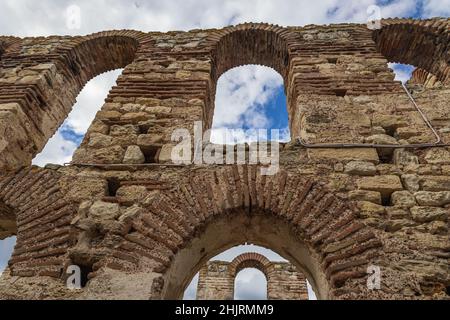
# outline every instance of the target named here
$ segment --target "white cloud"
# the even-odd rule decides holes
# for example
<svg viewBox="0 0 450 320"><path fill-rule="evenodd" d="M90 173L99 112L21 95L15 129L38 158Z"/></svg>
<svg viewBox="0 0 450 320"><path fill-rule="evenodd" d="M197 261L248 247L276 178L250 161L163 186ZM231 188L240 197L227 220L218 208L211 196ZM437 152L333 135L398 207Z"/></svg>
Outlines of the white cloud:
<svg viewBox="0 0 450 320"><path fill-rule="evenodd" d="M255 128L266 128L269 124L269 120L264 114L264 106L276 93L283 85L283 78L274 70L268 67L251 65L231 69L221 76L217 85L217 89L213 128L218 128L231 125L241 127L246 124Z"/></svg>
<svg viewBox="0 0 450 320"><path fill-rule="evenodd" d="M235 280L235 300L267 300L267 281L265 275L260 271L256 269L250 268L252 269L245 269L238 273Z"/></svg>
<svg viewBox="0 0 450 320"><path fill-rule="evenodd" d="M65 139L62 135L59 130L48 142L43 151L33 159L33 165L44 166L47 164L62 164L70 162L73 154L77 147L77 146L74 142Z"/></svg>
<svg viewBox="0 0 450 320"><path fill-rule="evenodd" d="M402 81L400 82L405 83L410 79L415 68L416 67L410 66L412 65L407 65L395 63L389 63L388 66L394 71L395 75L395 80L398 81Z"/></svg>
<svg viewBox="0 0 450 320"><path fill-rule="evenodd" d="M338 22L363 22L367 20L367 7L377 2L374 0L325 0L313 2L309 0L292 0L278 1L256 0L251 1L231 0L166 1L152 0L148 1L136 0L132 2L125 0L98 0L94 2L89 0L80 0L76 1L62 0L57 1L47 0L42 0L38 2L30 0L3 0L0 4L0 11L2 15L0 22L0 29L2 33L23 36L40 36L56 34L86 34L105 30L120 29L135 29L145 31L189 30L195 28L211 28L246 22L266 22L285 26L290 25L322 24ZM414 11L418 2L411 0L395 0L387 2L380 2L383 16L405 16ZM67 28L66 13L67 8L75 3L81 10L81 28L73 30ZM425 0L426 8L439 8L443 12L448 11L448 0Z"/></svg>
<svg viewBox="0 0 450 320"><path fill-rule="evenodd" d="M190 284L186 290L185 291L184 295L183 300L196 300L197 293L197 289L199 278L199 274L197 273L192 280Z"/></svg>
<svg viewBox="0 0 450 320"><path fill-rule="evenodd" d="M450 0L425 0L423 6L424 12L424 16L427 17L449 17L450 15Z"/></svg>

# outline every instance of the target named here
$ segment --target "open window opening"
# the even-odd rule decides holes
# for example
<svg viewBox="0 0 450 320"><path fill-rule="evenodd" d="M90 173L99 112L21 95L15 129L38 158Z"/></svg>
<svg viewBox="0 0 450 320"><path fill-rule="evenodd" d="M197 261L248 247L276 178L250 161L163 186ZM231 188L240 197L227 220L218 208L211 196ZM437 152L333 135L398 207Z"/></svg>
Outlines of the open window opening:
<svg viewBox="0 0 450 320"><path fill-rule="evenodd" d="M113 71L107 72L97 76L89 81L77 97L77 101L68 117L53 137L47 143L43 151L34 158L33 165L43 166L50 164L62 165L70 162L75 151L81 143L86 133L88 128L94 119L96 114L99 110L112 87L116 84L116 80L122 72L122 68Z"/></svg>
<svg viewBox="0 0 450 320"><path fill-rule="evenodd" d="M265 141L289 142L291 140L289 126L286 95L282 76L272 68L256 65L246 65L231 69L222 75L218 80L211 137L211 142L217 144L238 144Z"/></svg>

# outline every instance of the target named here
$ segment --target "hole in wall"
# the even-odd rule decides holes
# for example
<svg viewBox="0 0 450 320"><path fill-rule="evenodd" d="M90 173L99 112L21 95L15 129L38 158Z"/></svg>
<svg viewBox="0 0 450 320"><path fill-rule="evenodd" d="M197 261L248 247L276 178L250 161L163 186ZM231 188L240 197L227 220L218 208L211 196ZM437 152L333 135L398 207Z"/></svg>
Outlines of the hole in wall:
<svg viewBox="0 0 450 320"><path fill-rule="evenodd" d="M391 195L382 195L381 199L382 203L382 206L387 206L385 207L391 206Z"/></svg>
<svg viewBox="0 0 450 320"><path fill-rule="evenodd" d="M82 288L86 287L90 279L89 280L89 276L93 271L93 266L91 265L80 265L81 275L81 286Z"/></svg>
<svg viewBox="0 0 450 320"><path fill-rule="evenodd" d="M327 58L328 63L333 64L337 64L338 60L338 58L336 57L331 57Z"/></svg>
<svg viewBox="0 0 450 320"><path fill-rule="evenodd" d="M380 163L381 164L392 164L394 161L394 150L396 149L388 148L376 148L378 155Z"/></svg>
<svg viewBox="0 0 450 320"><path fill-rule="evenodd" d="M389 63L388 65L393 71L395 75L395 81L399 81L403 83L405 83L411 79L413 71L415 70L415 67L411 65L407 64L393 63Z"/></svg>
<svg viewBox="0 0 450 320"><path fill-rule="evenodd" d="M142 152L144 155L145 159L145 163L151 164L152 163L157 163L161 149L160 147L140 147Z"/></svg>
<svg viewBox="0 0 450 320"><path fill-rule="evenodd" d="M110 178L107 180L108 184L108 196L113 197L115 197L117 194L117 192L120 187L120 180L116 178Z"/></svg>
<svg viewBox="0 0 450 320"><path fill-rule="evenodd" d="M345 97L347 93L348 90L346 89L334 89L334 92L336 96L341 97Z"/></svg>

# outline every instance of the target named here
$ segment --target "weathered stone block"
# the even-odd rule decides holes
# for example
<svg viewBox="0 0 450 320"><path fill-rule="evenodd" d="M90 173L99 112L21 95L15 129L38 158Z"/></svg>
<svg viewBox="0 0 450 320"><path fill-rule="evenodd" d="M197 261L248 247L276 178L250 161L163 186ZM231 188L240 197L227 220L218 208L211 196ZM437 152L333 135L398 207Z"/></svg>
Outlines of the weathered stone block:
<svg viewBox="0 0 450 320"><path fill-rule="evenodd" d="M109 147L112 143L112 137L107 135L96 133L92 133L91 132L89 141L88 146L92 148L100 148Z"/></svg>
<svg viewBox="0 0 450 320"><path fill-rule="evenodd" d="M428 207L414 207L412 208L411 209L411 215L414 221L421 222L419 223L424 223L434 221L447 221L450 214L449 209L442 208Z"/></svg>
<svg viewBox="0 0 450 320"><path fill-rule="evenodd" d="M120 215L120 208L118 204L116 203L109 203L101 201L96 201L91 207L89 210L89 217L95 220L113 220L119 217Z"/></svg>
<svg viewBox="0 0 450 320"><path fill-rule="evenodd" d="M421 182L420 180L421 187L423 190L428 191L450 191L450 177L442 176L424 176L426 177L421 177Z"/></svg>
<svg viewBox="0 0 450 320"><path fill-rule="evenodd" d="M394 130L400 127L407 127L409 124L407 120L402 116L392 115L379 114L375 114L372 121L372 125L375 126L383 127L383 128L388 130L389 131Z"/></svg>
<svg viewBox="0 0 450 320"><path fill-rule="evenodd" d="M111 126L110 133L111 136L120 136L137 134L139 133L139 129L138 127L134 125L129 124L127 125L122 125L124 126L119 125L115 125Z"/></svg>
<svg viewBox="0 0 450 320"><path fill-rule="evenodd" d="M136 113L127 113L121 116L121 120L126 121L127 121L130 123L138 123L138 122L147 120L151 117L145 112L140 112Z"/></svg>
<svg viewBox="0 0 450 320"><path fill-rule="evenodd" d="M129 185L131 186L123 186L118 189L117 192L116 196L121 199L121 201L133 203L134 202L144 199L146 195L148 192L145 186L133 185Z"/></svg>
<svg viewBox="0 0 450 320"><path fill-rule="evenodd" d="M361 201L366 201L374 203L380 205L382 204L381 194L380 192L363 190L356 190L349 192L349 198L350 200Z"/></svg>
<svg viewBox="0 0 450 320"><path fill-rule="evenodd" d="M403 184L407 190L411 192L415 192L419 191L420 187L420 179L417 175L413 174L406 174L401 176Z"/></svg>
<svg viewBox="0 0 450 320"><path fill-rule="evenodd" d="M411 153L402 149L397 149L395 150L394 151L393 160L394 164L399 165L404 165L419 164L419 160L418 157Z"/></svg>
<svg viewBox="0 0 450 320"><path fill-rule="evenodd" d="M102 110L97 113L96 118L99 120L118 120L120 119L122 115L120 112L116 111L106 111Z"/></svg>
<svg viewBox="0 0 450 320"><path fill-rule="evenodd" d="M417 204L414 195L408 191L395 191L391 196L391 203L393 206L400 207L410 208L416 205Z"/></svg>
<svg viewBox="0 0 450 320"><path fill-rule="evenodd" d="M338 162L357 161L365 161L377 164L379 160L378 154L375 149L371 148L364 149L363 148L355 149L308 149L308 156L310 159L319 161L324 160L329 160Z"/></svg>
<svg viewBox="0 0 450 320"><path fill-rule="evenodd" d="M360 201L358 202L357 203L358 209L360 210L359 215L364 218L367 218L375 216L383 216L385 213L385 209L383 206L375 204L375 203L364 201Z"/></svg>
<svg viewBox="0 0 450 320"><path fill-rule="evenodd" d="M374 176L377 172L376 168L374 164L370 162L357 161L353 161L348 163L345 167L345 173L352 175L370 176Z"/></svg>
<svg viewBox="0 0 450 320"><path fill-rule="evenodd" d="M142 134L144 135L139 135L137 139L137 145L141 147L149 147L161 144L163 140L163 136L162 135L148 134Z"/></svg>
<svg viewBox="0 0 450 320"><path fill-rule="evenodd" d="M389 136L385 134L377 134L379 135L374 135L366 138L365 141L368 143L376 144L393 145L397 145L399 144L397 140L391 136Z"/></svg>
<svg viewBox="0 0 450 320"><path fill-rule="evenodd" d="M129 146L126 151L124 156L123 163L126 164L141 164L145 163L145 157L139 146Z"/></svg>
<svg viewBox="0 0 450 320"><path fill-rule="evenodd" d="M425 161L426 159L427 163L434 164L450 164L450 152L447 150L443 148L436 148L428 151L427 152L425 156Z"/></svg>
<svg viewBox="0 0 450 320"><path fill-rule="evenodd" d="M365 177L358 180L357 183L359 189L377 191L381 193L383 197L389 197L393 192L403 190L403 187L400 180L399 176L389 175L384 176Z"/></svg>
<svg viewBox="0 0 450 320"><path fill-rule="evenodd" d="M415 196L417 201L419 205L424 206L438 206L436 207L443 206L449 204L450 204L450 191L438 192L418 191L420 192L415 193Z"/></svg>
<svg viewBox="0 0 450 320"><path fill-rule="evenodd" d="M173 146L171 145L164 145L161 149L159 154L158 161L160 163L172 163L172 154Z"/></svg>

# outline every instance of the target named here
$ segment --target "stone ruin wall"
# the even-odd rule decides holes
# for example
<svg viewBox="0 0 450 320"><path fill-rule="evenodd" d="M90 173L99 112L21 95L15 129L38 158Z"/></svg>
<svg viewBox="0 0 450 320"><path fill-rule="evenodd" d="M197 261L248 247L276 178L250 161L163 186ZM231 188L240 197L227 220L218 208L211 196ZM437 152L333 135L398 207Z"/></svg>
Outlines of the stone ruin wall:
<svg viewBox="0 0 450 320"><path fill-rule="evenodd" d="M0 280L0 298L64 299L75 298L180 298L191 278L209 258L232 246L247 242L269 247L293 263L308 279L321 299L449 299L449 263L450 151L449 147L403 148L305 148L295 142L298 137L310 144L327 143L410 144L433 143L435 138L386 64L390 62L410 63L418 67L408 85L416 101L445 143L450 143L449 19L416 20L384 19L380 30L368 30L365 25L348 24L283 28L264 24L246 24L220 29L162 33L130 31L113 31L78 37L17 38L0 36L0 238L17 235L17 243L8 268ZM281 146L280 171L273 177L262 176L257 165L172 166L170 160L174 128L193 128L194 121L202 121L206 129L212 124L216 83L221 74L244 63L271 66L284 77L292 142ZM31 167L31 161L66 118L83 86L94 76L118 68L125 68L89 129L70 166ZM88 281L81 291L68 291L65 284L67 266L80 265ZM367 266L380 266L382 278L380 291L367 289Z"/></svg>
<svg viewBox="0 0 450 320"><path fill-rule="evenodd" d="M233 300L235 296L235 279L238 273L247 268L254 268L259 270L265 275L267 282L267 300L308 300L308 291L306 279L303 274L297 271L295 266L287 262L272 262L262 255L255 253L245 253L235 258L232 262L218 261L209 261L199 270L199 280L197 290L197 300Z"/></svg>

